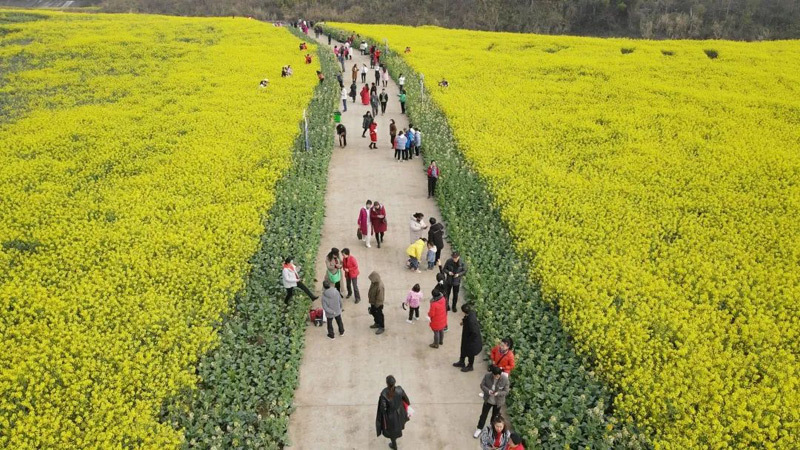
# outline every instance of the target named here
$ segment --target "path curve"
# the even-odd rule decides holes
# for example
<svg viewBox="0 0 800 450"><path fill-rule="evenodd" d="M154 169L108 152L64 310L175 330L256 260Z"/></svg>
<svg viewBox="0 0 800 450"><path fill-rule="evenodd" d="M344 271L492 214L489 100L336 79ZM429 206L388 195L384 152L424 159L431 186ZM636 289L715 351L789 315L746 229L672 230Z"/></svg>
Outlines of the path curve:
<svg viewBox="0 0 800 450"><path fill-rule="evenodd" d="M362 116L370 107L348 102L348 111L341 117L348 131L348 146L342 150L336 142L330 164L325 204L326 214L316 268L319 292L325 272L324 258L331 247L349 248L360 264L359 285L363 301L355 306L352 298L345 301L344 323L346 334L331 341L326 336L326 328L308 326L298 388L295 394L295 411L290 418L289 435L293 449L386 449L389 440L376 437L374 424L378 398L388 374L393 374L408 394L415 410L415 416L406 426L398 447L409 449L478 449L478 443L472 436L481 408L479 384L488 367L480 356L476 358L475 371L464 374L451 365L459 358L462 313L449 313L450 331L445 334L444 345L438 349L428 348L433 336L425 317L431 290L435 285L435 272L423 270L419 275L404 269L405 250L409 243L409 218L416 211L441 220L441 214L434 200L428 199L425 169L421 157L408 162L395 162L389 143L389 120L394 118L399 130L408 126L408 118L400 113L397 84L390 80L387 90L390 99L386 115L378 117L378 150L368 150L369 139L361 137ZM360 208L368 198L386 205L389 226L382 249L366 248L356 238L356 220ZM367 311L368 274L374 270L381 274L386 290L385 307L386 333L376 336L369 327L373 322ZM406 294L415 283L420 283L425 299L420 309L421 319L413 324L406 323L407 313L400 308ZM344 79L349 91L352 64L369 63L357 50L352 61L346 61ZM317 42L327 46L327 39L323 36ZM441 258L451 253L447 244ZM374 74L370 73L366 80L374 82ZM357 86L362 88L359 75ZM424 149L425 131L422 127ZM342 45L334 40L332 45Z"/></svg>

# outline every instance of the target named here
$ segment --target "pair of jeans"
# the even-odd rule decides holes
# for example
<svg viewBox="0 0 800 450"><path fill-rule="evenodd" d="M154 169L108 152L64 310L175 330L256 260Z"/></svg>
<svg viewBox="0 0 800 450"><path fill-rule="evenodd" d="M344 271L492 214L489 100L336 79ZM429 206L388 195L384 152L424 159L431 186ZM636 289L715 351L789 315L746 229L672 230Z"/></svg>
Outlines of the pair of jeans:
<svg viewBox="0 0 800 450"><path fill-rule="evenodd" d="M366 83L366 73L363 73L362 71L361 76L361 81L362 83Z"/></svg>
<svg viewBox="0 0 800 450"><path fill-rule="evenodd" d="M383 305L379 306L371 306L371 313L374 319L374 323L381 329L384 328L385 322L384 323Z"/></svg>
<svg viewBox="0 0 800 450"><path fill-rule="evenodd" d="M381 102L381 113L384 114L386 110L387 103L385 102Z"/></svg>
<svg viewBox="0 0 800 450"><path fill-rule="evenodd" d="M405 102L401 102L401 113L404 114L405 114L406 110L405 112Z"/></svg>
<svg viewBox="0 0 800 450"><path fill-rule="evenodd" d="M347 145L346 138L346 133L345 135L344 133L339 135L339 141L340 147L344 147Z"/></svg>
<svg viewBox="0 0 800 450"><path fill-rule="evenodd" d="M328 337L334 337L334 333L332 323L335 318L338 328L339 334L341 335L345 332L344 328L341 315L340 315L333 318L328 315L327 320Z"/></svg>
<svg viewBox="0 0 800 450"><path fill-rule="evenodd" d="M496 405L492 405L485 401L483 405L477 428L482 430L485 425L486 420L489 410L492 410L492 418L496 416L500 413L500 407Z"/></svg>
<svg viewBox="0 0 800 450"><path fill-rule="evenodd" d="M356 302L359 302L361 298L359 290L357 283L357 277L353 278L347 278L346 281L347 292L347 296L355 295Z"/></svg>
<svg viewBox="0 0 800 450"><path fill-rule="evenodd" d="M415 315L418 320L419 316L419 307L409 307L409 311L408 320L412 320Z"/></svg>
<svg viewBox="0 0 800 450"><path fill-rule="evenodd" d="M460 283L459 285L455 285L449 282L445 283L445 292L444 294L446 299L449 299L452 291L452 309L457 310L458 297L460 288Z"/></svg>
<svg viewBox="0 0 800 450"><path fill-rule="evenodd" d="M427 265L427 269L430 270L434 269L435 261L428 261Z"/></svg>
<svg viewBox="0 0 800 450"><path fill-rule="evenodd" d="M431 197L435 195L435 191L437 182L438 181L438 177L428 177L428 196Z"/></svg>
<svg viewBox="0 0 800 450"><path fill-rule="evenodd" d="M419 260L415 257L410 257L409 260L409 262L411 269L416 270L420 269L419 268Z"/></svg>
<svg viewBox="0 0 800 450"><path fill-rule="evenodd" d="M309 298L314 299L315 297L311 291L300 281L297 282L297 287L301 289L302 291L306 293ZM294 291L294 287L288 287L290 288L286 288L287 292L285 299L285 302L288 302L293 296Z"/></svg>
<svg viewBox="0 0 800 450"><path fill-rule="evenodd" d="M342 99L343 107L343 112L346 112L347 110L347 101L346 99Z"/></svg>
<svg viewBox="0 0 800 450"><path fill-rule="evenodd" d="M439 345L443 345L444 330L439 330L441 331L433 331L434 335L434 339L433 344Z"/></svg>

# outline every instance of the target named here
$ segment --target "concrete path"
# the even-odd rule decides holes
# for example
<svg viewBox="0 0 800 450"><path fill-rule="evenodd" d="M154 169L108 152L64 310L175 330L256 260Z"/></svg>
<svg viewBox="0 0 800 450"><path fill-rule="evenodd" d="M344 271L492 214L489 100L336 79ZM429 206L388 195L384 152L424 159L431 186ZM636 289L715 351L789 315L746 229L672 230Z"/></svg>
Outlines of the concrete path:
<svg viewBox="0 0 800 450"><path fill-rule="evenodd" d="M479 385L487 367L479 355L473 372L463 373L451 365L459 358L462 313L449 313L449 329L442 347L434 350L428 346L434 339L426 318L431 289L436 285L434 271L411 272L404 268L409 237L409 217L417 211L440 220L441 216L434 199L427 199L426 174L421 157L407 162L395 162L389 142L389 119L394 119L399 130L408 126L408 119L400 113L397 85L391 80L387 89L390 99L386 115L378 117L378 150L368 150L369 139L361 137L362 115L370 108L360 104L360 97L342 116L348 131L348 146L341 150L336 143L330 165L326 199L326 216L316 268L318 283L313 289L319 293L325 272L324 257L332 247L349 248L360 264L359 284L362 302L354 306L354 297L345 301L344 323L346 334L332 341L326 337L326 328L308 326L299 383L294 402L296 409L290 419L289 434L294 449L387 449L388 439L376 437L375 422L377 403L387 375L392 374L406 391L416 414L407 425L398 446L405 449L478 449L478 442L472 437L482 406ZM378 249L373 241L370 249L356 239L357 216L366 199L377 200L386 206L388 226L383 247ZM378 336L369 328L373 321L367 310L368 275L373 271L380 272L386 288L385 308L386 332ZM407 292L418 282L425 297L420 309L420 321L406 324L407 312L400 309ZM346 61L345 84L349 91L352 65L369 61L356 51L352 61ZM367 82L374 82L374 73L368 73ZM441 258L451 255L447 245ZM423 127L423 149L426 131ZM359 75L357 85L362 88Z"/></svg>

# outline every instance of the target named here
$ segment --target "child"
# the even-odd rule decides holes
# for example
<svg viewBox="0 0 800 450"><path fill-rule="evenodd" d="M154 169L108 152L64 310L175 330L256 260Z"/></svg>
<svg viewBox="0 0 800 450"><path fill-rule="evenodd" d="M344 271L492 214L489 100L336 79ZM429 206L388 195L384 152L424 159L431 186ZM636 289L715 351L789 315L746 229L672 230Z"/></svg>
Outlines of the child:
<svg viewBox="0 0 800 450"><path fill-rule="evenodd" d="M427 244L427 270L431 270L435 267L436 257L437 248L433 242L429 241Z"/></svg>
<svg viewBox="0 0 800 450"><path fill-rule="evenodd" d="M404 306L408 305L409 309L409 313L407 323L413 323L412 318L419 321L419 311L420 303L422 299L421 288L419 284L415 284L409 292L404 302Z"/></svg>

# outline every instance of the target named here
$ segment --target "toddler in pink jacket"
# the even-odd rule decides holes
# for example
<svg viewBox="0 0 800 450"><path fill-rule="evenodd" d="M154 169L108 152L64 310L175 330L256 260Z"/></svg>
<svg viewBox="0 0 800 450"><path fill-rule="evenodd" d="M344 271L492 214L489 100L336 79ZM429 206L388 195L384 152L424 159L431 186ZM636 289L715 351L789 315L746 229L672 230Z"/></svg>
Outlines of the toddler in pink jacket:
<svg viewBox="0 0 800 450"><path fill-rule="evenodd" d="M409 308L409 313L407 323L412 323L412 318L419 321L419 311L420 303L422 299L421 288L419 284L415 284L409 292L404 302L404 308L407 304Z"/></svg>

